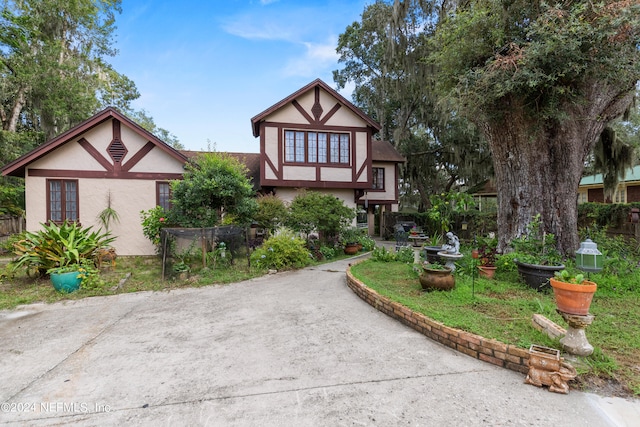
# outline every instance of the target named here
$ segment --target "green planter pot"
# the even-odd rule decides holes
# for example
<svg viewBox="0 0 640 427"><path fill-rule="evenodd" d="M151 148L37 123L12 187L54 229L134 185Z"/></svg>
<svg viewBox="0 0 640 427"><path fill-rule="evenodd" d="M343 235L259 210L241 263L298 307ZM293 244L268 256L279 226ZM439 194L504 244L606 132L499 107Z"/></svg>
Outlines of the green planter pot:
<svg viewBox="0 0 640 427"><path fill-rule="evenodd" d="M58 273L60 274L53 273L50 275L50 279L55 289L60 292L64 292L68 293L73 292L79 289L82 279L77 277L80 274L77 272L70 272L66 273Z"/></svg>

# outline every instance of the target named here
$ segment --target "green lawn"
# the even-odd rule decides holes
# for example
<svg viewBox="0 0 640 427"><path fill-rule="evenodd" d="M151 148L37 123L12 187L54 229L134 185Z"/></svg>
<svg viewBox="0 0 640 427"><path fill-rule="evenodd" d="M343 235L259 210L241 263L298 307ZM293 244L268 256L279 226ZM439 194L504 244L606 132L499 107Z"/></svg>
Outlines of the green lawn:
<svg viewBox="0 0 640 427"><path fill-rule="evenodd" d="M458 270L456 276L456 287L450 292L423 292L418 279L419 269L407 264L368 260L351 267L352 275L379 293L446 325L528 349L532 343L561 349L560 343L533 328L531 319L534 313L541 314L563 327L568 327L556 310L552 292L536 292L520 282L517 272L499 272L494 280L473 277L469 268ZM594 354L582 360L585 366L577 366L583 387L596 387L605 384L616 393L640 395L640 283L621 286L606 284L599 286L592 303L591 312L597 318L586 330L588 340L595 348ZM598 282L598 275L593 275L592 279Z"/></svg>

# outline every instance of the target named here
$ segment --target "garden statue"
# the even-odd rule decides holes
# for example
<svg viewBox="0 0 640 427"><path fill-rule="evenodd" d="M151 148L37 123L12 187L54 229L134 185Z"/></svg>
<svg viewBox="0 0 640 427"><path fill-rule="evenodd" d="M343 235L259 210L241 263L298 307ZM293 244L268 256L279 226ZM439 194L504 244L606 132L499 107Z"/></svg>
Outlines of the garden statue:
<svg viewBox="0 0 640 427"><path fill-rule="evenodd" d="M451 232L448 232L446 235L448 241L447 244L443 244L441 248L442 250L438 252L438 256L445 261L445 265L452 271L456 271L455 262L460 260L463 256L459 251L460 247L460 243L458 237Z"/></svg>
<svg viewBox="0 0 640 427"><path fill-rule="evenodd" d="M449 232L445 234L449 242L446 244L442 245L442 250L450 254L459 254L460 244L459 240L457 236L451 232Z"/></svg>

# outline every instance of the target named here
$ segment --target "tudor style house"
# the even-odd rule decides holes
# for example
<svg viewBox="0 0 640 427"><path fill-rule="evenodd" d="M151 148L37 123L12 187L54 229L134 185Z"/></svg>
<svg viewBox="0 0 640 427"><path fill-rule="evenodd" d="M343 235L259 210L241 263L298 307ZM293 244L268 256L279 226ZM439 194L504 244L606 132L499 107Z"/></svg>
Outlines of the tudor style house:
<svg viewBox="0 0 640 427"><path fill-rule="evenodd" d="M251 119L254 137L260 137L260 184L264 193L271 192L286 201L292 200L300 189L310 189L333 194L346 204L366 214L369 234L373 234L373 222L374 206L379 205L381 215L385 210L398 211L398 164L405 160L389 142L373 140L372 136L380 130L380 125L365 114L319 78Z"/></svg>
<svg viewBox="0 0 640 427"><path fill-rule="evenodd" d="M110 231L117 237L114 246L119 255L147 255L155 253L155 248L142 232L140 212L168 202L170 180L181 178L186 157L130 120L113 108L107 108L81 124L47 142L2 168L2 175L21 177L25 179L26 229L32 231L39 229L41 224L50 221L61 223L65 220L77 221L86 226L101 227L97 215L109 205L117 212L120 220L110 225Z"/></svg>
<svg viewBox="0 0 640 427"><path fill-rule="evenodd" d="M119 220L109 226L116 239L113 245L119 255L153 255L156 248L143 236L140 213L158 205L168 208L170 200L170 180L181 179L186 161L200 152L175 150L113 108L107 108L84 122L3 167L1 175L25 178L27 230L36 231L45 222L77 221L86 226L100 227L99 213L109 206L117 212ZM361 223L373 234L374 206L380 206L380 212L398 209L398 164L405 160L389 142L377 141L371 137L381 129L378 124L320 80L316 80L258 115L251 119L254 136L260 137L260 153L229 153L245 163L257 193L272 193L286 201L292 200L300 189L306 188L331 193L362 213Z"/></svg>

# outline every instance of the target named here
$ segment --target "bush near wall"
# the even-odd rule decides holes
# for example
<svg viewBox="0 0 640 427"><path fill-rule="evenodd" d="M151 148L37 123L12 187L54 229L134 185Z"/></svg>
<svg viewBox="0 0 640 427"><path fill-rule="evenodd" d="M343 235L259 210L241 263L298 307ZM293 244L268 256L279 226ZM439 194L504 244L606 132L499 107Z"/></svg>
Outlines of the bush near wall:
<svg viewBox="0 0 640 427"><path fill-rule="evenodd" d="M640 208L640 202L624 204L614 203L590 203L578 204L578 228L581 229L589 228L594 229L607 229L609 234L617 234L631 236L635 236L635 226L629 222L629 216L632 208Z"/></svg>

